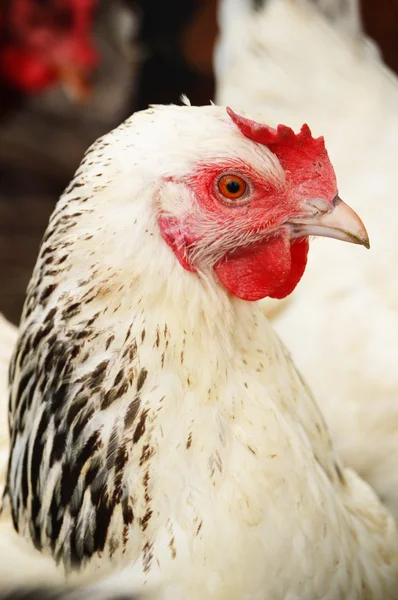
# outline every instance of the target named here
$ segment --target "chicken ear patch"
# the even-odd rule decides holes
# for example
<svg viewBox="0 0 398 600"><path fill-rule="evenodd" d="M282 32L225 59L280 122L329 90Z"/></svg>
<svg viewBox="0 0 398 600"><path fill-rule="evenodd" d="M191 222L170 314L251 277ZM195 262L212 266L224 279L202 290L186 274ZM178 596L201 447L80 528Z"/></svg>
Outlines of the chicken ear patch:
<svg viewBox="0 0 398 600"><path fill-rule="evenodd" d="M307 197L318 197L331 200L337 193L336 177L326 149L323 137L314 138L308 125L304 124L297 135L289 126L279 125L275 129L237 114L228 106L227 113L243 135L254 142L267 146L277 157L287 176L295 185L305 184Z"/></svg>

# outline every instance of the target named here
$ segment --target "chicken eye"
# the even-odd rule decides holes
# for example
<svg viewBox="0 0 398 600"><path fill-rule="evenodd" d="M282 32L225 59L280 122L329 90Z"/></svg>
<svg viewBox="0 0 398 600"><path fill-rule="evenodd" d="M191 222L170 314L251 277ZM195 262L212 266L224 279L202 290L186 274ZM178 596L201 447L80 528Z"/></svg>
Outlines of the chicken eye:
<svg viewBox="0 0 398 600"><path fill-rule="evenodd" d="M246 182L240 177L236 175L225 175L220 178L218 182L218 189L221 194L226 198L232 200L238 199L242 197L246 190L247 186Z"/></svg>

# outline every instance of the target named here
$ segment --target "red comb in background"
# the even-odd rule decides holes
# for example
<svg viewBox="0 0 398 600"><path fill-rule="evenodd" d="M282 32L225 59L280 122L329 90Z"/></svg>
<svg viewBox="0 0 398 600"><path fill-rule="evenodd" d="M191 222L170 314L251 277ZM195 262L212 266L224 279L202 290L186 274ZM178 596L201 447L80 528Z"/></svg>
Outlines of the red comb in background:
<svg viewBox="0 0 398 600"><path fill-rule="evenodd" d="M59 82L63 82L76 98L83 99L87 94L87 76L99 61L92 37L94 12L99 0L10 0L4 9L0 9L0 75L13 86L28 94L40 92L50 85Z"/></svg>

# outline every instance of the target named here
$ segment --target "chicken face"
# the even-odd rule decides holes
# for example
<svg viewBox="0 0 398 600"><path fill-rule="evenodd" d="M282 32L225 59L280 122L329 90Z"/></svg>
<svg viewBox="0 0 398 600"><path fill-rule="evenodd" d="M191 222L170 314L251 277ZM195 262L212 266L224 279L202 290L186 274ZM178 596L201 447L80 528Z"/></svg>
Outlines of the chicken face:
<svg viewBox="0 0 398 600"><path fill-rule="evenodd" d="M71 94L80 99L85 97L88 90L86 78L88 73L96 64L97 57L91 38L93 12L96 0L43 0L12 0L2 21L2 44L0 50L0 70L3 76L15 87L29 94L40 92L50 85L59 81L63 83Z"/></svg>
<svg viewBox="0 0 398 600"><path fill-rule="evenodd" d="M251 156L231 157L226 160L200 162L189 176L168 180L175 186L186 185L193 200L188 210L184 207L175 215L160 215L159 223L162 236L173 250L181 265L186 269L193 272L211 268L228 291L240 298L253 301L266 297L282 298L291 293L304 273L309 246L308 235L318 235L335 238L369 246L367 233L359 217L338 198L336 178L322 139L313 139L307 125L296 136L290 128L280 126L276 130L241 117L228 108L228 113L243 135L252 142Z"/></svg>

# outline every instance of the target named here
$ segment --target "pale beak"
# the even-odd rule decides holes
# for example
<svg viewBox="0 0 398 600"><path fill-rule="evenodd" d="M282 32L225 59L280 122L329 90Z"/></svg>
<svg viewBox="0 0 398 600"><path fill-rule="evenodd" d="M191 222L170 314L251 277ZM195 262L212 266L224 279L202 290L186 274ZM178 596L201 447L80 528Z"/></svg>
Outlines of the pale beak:
<svg viewBox="0 0 398 600"><path fill-rule="evenodd" d="M330 203L327 211L322 210L325 201L319 200L309 201L307 205L317 209L316 213L305 217L288 219L287 223L293 227L292 234L292 238L296 238L310 236L320 236L338 239L344 241L362 245L369 249L370 247L369 238L365 227L359 216L346 204L338 197L338 196L334 199L332 209L330 209Z"/></svg>

